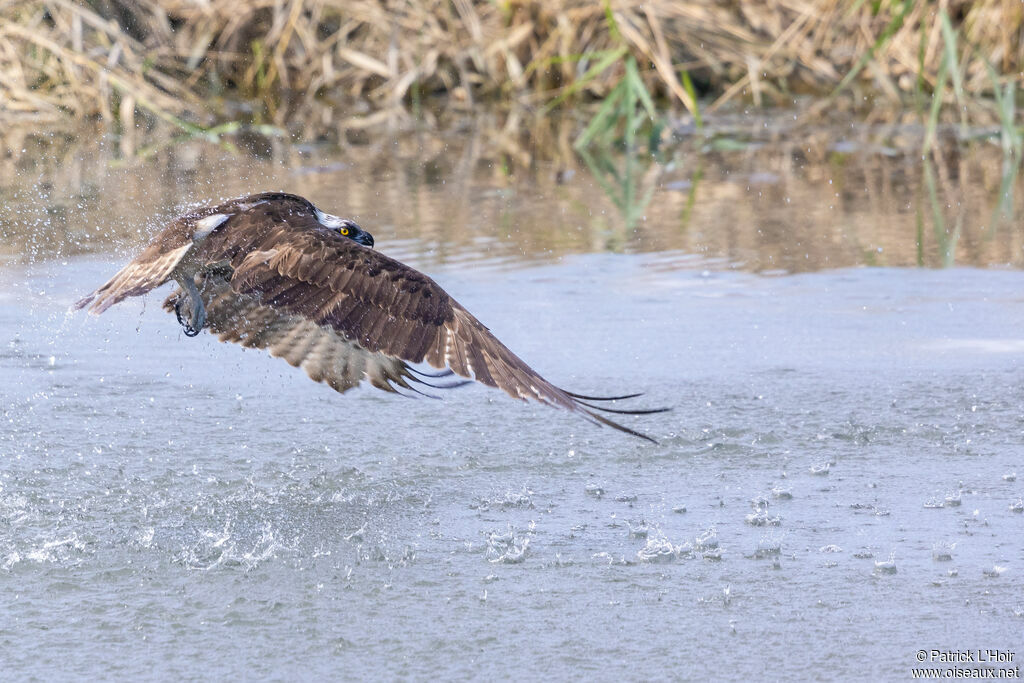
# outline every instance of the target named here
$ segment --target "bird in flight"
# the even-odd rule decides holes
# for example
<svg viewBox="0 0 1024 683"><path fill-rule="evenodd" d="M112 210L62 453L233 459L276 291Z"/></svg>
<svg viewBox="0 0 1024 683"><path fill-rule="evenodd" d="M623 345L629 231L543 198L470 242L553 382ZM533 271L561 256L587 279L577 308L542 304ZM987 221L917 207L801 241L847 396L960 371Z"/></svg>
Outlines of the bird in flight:
<svg viewBox="0 0 1024 683"><path fill-rule="evenodd" d="M354 222L323 212L302 196L272 192L244 197L182 215L165 228L146 249L97 290L75 303L74 309L85 308L98 315L127 297L142 295L172 280L179 286L164 302L164 309L174 313L189 338L207 329L222 341L263 349L306 371L310 378L343 393L365 379L376 388L396 392L396 387L421 393L418 386L446 389L473 380L501 389L516 399L533 400L581 414L584 418L649 441L653 438L611 420L605 414L643 415L668 409L612 409L606 403L634 398L640 394L604 397L577 394L555 387L515 355L480 322L429 277L373 249L374 238ZM433 373L412 367L423 362L441 371ZM467 379L453 383L453 374Z"/></svg>

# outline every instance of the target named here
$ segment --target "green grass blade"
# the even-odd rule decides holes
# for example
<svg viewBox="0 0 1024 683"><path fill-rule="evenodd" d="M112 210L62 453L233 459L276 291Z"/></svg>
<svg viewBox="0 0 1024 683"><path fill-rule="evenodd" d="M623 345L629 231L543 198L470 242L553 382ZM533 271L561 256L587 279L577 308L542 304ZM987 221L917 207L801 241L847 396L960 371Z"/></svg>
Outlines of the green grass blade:
<svg viewBox="0 0 1024 683"><path fill-rule="evenodd" d="M877 51L901 28L907 15L914 4L914 0L905 0L898 14L893 17L867 52L860 57L854 66L826 98L826 102L833 99L845 89L874 56Z"/></svg>
<svg viewBox="0 0 1024 683"><path fill-rule="evenodd" d="M922 148L922 154L927 154L935 144L938 121L938 117L942 102L942 96L948 76L948 64L944 59L940 64L935 90L932 95L932 101L926 127L925 137Z"/></svg>
<svg viewBox="0 0 1024 683"><path fill-rule="evenodd" d="M918 46L917 61L917 71L914 83L913 97L915 105L915 112L924 120L925 100L925 76L926 72L925 63L925 59L927 51L928 35L928 25L923 21L920 28L920 37Z"/></svg>
<svg viewBox="0 0 1024 683"><path fill-rule="evenodd" d="M929 206L931 210L933 223L933 230L940 252L943 267L950 267L954 265L956 244L958 240L959 227L951 235L948 231L939 200L935 177L932 167L933 163L930 159L926 159L924 165L924 176Z"/></svg>
<svg viewBox="0 0 1024 683"><path fill-rule="evenodd" d="M703 131L703 123L694 86L687 70L680 70L680 78L684 89L687 93L694 104L693 114L696 127L699 131Z"/></svg>
<svg viewBox="0 0 1024 683"><path fill-rule="evenodd" d="M611 38L620 45L625 45L626 42L622 35L614 16L611 6L611 0L605 0L604 5L604 10L605 18Z"/></svg>
<svg viewBox="0 0 1024 683"><path fill-rule="evenodd" d="M1003 220L1013 223L1014 209L1014 191L1020 167L1019 161L1004 157L1002 176L997 200L990 221L990 229L995 230L996 226Z"/></svg>
<svg viewBox="0 0 1024 683"><path fill-rule="evenodd" d="M688 230L693 211L696 204L698 187L703 178L703 173L704 155L697 156L697 165L692 177L690 186L686 201L680 217L681 229L684 232Z"/></svg>
<svg viewBox="0 0 1024 683"><path fill-rule="evenodd" d="M634 96L644 107L652 120L657 118L656 112L653 101L639 73L634 56L629 56L626 61L626 79L630 84L630 88Z"/></svg>
<svg viewBox="0 0 1024 683"><path fill-rule="evenodd" d="M626 96L626 86L624 82L620 82L607 96L590 122L574 143L574 148L579 149L587 146L599 136L605 136L614 126L614 120L620 117L619 111L620 103Z"/></svg>
<svg viewBox="0 0 1024 683"><path fill-rule="evenodd" d="M962 132L966 134L967 129L966 110L967 99L964 92L957 52L957 36L950 21L947 11L943 8L939 13L941 32L944 44L944 60L953 85L953 90L960 114Z"/></svg>
<svg viewBox="0 0 1024 683"><path fill-rule="evenodd" d="M604 193L618 206L619 202L617 199L618 193L613 185L608 180L606 176L608 169L603 168L599 161L592 156L587 149L580 149L578 153L590 171L592 176L601 188ZM618 180L617 175L612 168L612 176Z"/></svg>
<svg viewBox="0 0 1024 683"><path fill-rule="evenodd" d="M549 102L541 110L541 115L546 114L584 87L598 75L603 72L626 55L628 51L624 46L615 50L604 53L603 57L582 76L565 89L560 95Z"/></svg>
<svg viewBox="0 0 1024 683"><path fill-rule="evenodd" d="M1005 154L1013 154L1019 158L1022 156L1021 152L1024 145L1024 136L1015 123L1016 95L1016 80L1008 80L1005 92L1000 86L1000 79L987 59L983 59L991 83L1000 121L1001 133L1001 142Z"/></svg>

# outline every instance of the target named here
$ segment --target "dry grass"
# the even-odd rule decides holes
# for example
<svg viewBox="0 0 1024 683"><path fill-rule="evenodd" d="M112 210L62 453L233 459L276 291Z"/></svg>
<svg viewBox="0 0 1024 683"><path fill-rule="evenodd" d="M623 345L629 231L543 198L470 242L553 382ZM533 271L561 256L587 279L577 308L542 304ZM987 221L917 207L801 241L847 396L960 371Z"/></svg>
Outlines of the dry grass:
<svg viewBox="0 0 1024 683"><path fill-rule="evenodd" d="M872 57L845 88L855 95L846 100L903 103L910 94L935 89L944 53L938 13L945 10L963 43L957 71L965 94L981 99L993 90L985 60L1005 75L1024 71L1024 5L1018 0L880 0L874 3L839 0L612 0L606 4L589 0L187 0L0 0L0 121L98 117L132 128L140 110L185 127L241 118L291 126L297 119L315 127L399 105L417 107L428 98L441 95L449 106L470 107L482 100L509 100L537 106L569 93L574 98L602 97L622 78L621 56L631 55L643 66L642 75L651 93L692 111L695 105L683 84L684 71L714 110L731 101L791 104L796 93L829 94L866 54Z"/></svg>

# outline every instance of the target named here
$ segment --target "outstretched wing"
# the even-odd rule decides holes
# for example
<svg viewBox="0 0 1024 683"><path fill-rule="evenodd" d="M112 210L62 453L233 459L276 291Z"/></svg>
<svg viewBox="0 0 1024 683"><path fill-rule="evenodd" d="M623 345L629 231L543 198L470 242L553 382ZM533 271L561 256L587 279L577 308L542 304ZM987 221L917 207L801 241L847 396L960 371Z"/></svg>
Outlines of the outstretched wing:
<svg viewBox="0 0 1024 683"><path fill-rule="evenodd" d="M237 225L258 228L249 232L236 230L230 231L231 239L240 241L233 245L218 243L222 250L232 253L239 251L245 252L266 235L264 230L273 229L277 224L291 220L292 215L313 217L316 210L305 198L284 193L269 192L234 199L217 206L196 210L180 216L163 229L150 245L106 283L74 304L74 310L90 306L90 312L97 315L128 297L142 295L164 284L173 277L191 277L200 266L206 265L197 254L199 248L210 236L221 232L223 224L234 218Z"/></svg>
<svg viewBox="0 0 1024 683"><path fill-rule="evenodd" d="M295 321L307 321L311 329L333 331L368 358L404 363L427 363L436 368L449 368L459 375L503 390L514 398L534 400L584 414L589 419L644 438L649 438L599 415L596 411L630 414L657 412L661 410L618 410L590 404L610 398L578 396L552 385L513 353L482 324L429 277L397 261L324 228L313 215L290 214L287 220L255 220L261 206L251 212L229 220L205 241L195 256L206 263L230 266L230 289L257 320L270 308L289 319L293 332ZM235 341L235 332L228 332L227 340Z"/></svg>
<svg viewBox="0 0 1024 683"><path fill-rule="evenodd" d="M217 213L221 206L182 215L166 227L146 249L126 265L107 282L92 293L77 301L72 307L76 310L89 306L90 313L98 315L128 297L142 295L166 283L185 262L190 260L196 249L196 242L203 239L230 217L228 213Z"/></svg>
<svg viewBox="0 0 1024 683"><path fill-rule="evenodd" d="M295 367L302 367L313 381L326 383L338 392L344 392L366 379L375 387L391 391L397 386L419 392L410 382L437 388L447 388L456 385L430 383L419 377L400 359L368 351L346 338L329 326L319 324L283 309L263 305L256 294L239 294L233 290L223 270L199 277L197 284L206 308L206 326L220 341L236 343L249 348L267 349L272 356L282 358ZM163 309L185 317L190 316L192 303L180 288L164 300Z"/></svg>

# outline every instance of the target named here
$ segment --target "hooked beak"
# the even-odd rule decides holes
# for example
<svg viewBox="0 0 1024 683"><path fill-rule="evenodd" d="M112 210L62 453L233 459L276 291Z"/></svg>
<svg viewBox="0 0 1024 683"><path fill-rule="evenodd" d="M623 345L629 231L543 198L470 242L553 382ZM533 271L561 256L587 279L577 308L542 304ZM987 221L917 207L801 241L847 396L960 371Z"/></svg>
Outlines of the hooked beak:
<svg viewBox="0 0 1024 683"><path fill-rule="evenodd" d="M345 227L350 231L349 237L354 241L364 246L372 248L374 244L374 240L371 234L363 229L354 222L350 220L344 220Z"/></svg>
<svg viewBox="0 0 1024 683"><path fill-rule="evenodd" d="M369 232L359 229L359 231L354 235L353 240L364 246L372 248L374 245L374 240L372 236Z"/></svg>

